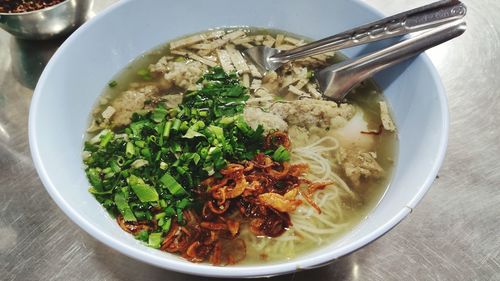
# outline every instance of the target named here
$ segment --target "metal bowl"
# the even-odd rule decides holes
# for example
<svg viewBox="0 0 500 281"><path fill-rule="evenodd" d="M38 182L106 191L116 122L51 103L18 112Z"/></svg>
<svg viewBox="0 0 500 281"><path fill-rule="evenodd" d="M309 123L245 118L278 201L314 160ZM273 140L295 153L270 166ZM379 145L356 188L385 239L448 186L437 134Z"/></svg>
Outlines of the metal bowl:
<svg viewBox="0 0 500 281"><path fill-rule="evenodd" d="M67 0L63 2L43 9L34 11L21 13L0 13L0 27L15 36L22 39L42 40L64 35L74 30L85 21L89 11L93 4L93 0Z"/></svg>

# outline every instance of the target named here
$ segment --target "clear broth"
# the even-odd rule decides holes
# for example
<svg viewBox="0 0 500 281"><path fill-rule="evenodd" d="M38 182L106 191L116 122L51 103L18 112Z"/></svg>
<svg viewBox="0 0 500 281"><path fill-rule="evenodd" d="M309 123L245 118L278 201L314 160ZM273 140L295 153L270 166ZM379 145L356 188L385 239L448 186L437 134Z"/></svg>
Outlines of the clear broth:
<svg viewBox="0 0 500 281"><path fill-rule="evenodd" d="M293 258L305 254L340 238L363 221L381 200L390 183L398 149L397 133L391 133L383 131L381 135L375 136L375 151L378 155L377 161L386 173L382 179L365 182L357 188L351 187L357 195L357 200L344 200L342 204L345 211L345 215L349 217L348 227L325 240L320 244L303 242L306 244L297 247L293 254L276 259L265 258L265 263L271 263ZM135 59L111 80L117 82L115 87L105 87L100 100L93 112L93 118L106 107L108 103L132 85L152 85L159 84L160 79L145 81L136 73L140 70L147 68L150 64L154 64L162 57L170 54L168 42L142 55ZM385 100L382 92L373 80L369 79L357 86L347 98L347 102L363 109L365 121L369 124L369 129L378 130L380 122L378 102ZM281 34L309 42L313 40L295 34L279 30L271 29L251 28L245 27L244 30L251 34L268 34L273 36ZM262 263L264 258L261 252L253 250L251 245L247 245L247 256L241 264L249 264ZM331 64L345 60L347 57L338 52L331 60ZM227 30L235 30L232 28Z"/></svg>

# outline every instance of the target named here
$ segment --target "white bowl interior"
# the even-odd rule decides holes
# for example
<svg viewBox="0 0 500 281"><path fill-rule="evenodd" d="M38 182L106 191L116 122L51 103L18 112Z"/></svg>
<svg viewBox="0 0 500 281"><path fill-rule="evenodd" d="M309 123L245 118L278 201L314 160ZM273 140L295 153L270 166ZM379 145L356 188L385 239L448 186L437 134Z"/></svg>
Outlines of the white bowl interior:
<svg viewBox="0 0 500 281"><path fill-rule="evenodd" d="M436 71L426 57L422 56L377 75L376 80L383 89L392 108L399 131L399 158L391 185L383 199L369 217L354 230L333 244L291 261L257 266L213 267L209 265L192 264L173 255L147 248L122 231L110 218L98 203L88 192L88 184L82 166L81 155L83 136L91 109L107 82L134 58L158 45L176 37L217 27L232 26L252 26L276 28L318 39L360 24L380 18L379 14L361 2L317 0L313 2L280 0L276 1L255 0L251 3L231 0L205 1L182 1L143 0L139 1L122 1L87 23L67 40L54 56L43 73L35 92L30 113L30 142L33 158L40 176L50 194L67 215L93 236L123 253L149 263L173 270L195 274L214 276L258 276L279 274L320 265L363 246L386 232L404 218L421 198L432 182L444 156L448 124L446 99ZM343 52L349 56L355 56L388 44L384 42L350 49Z"/></svg>

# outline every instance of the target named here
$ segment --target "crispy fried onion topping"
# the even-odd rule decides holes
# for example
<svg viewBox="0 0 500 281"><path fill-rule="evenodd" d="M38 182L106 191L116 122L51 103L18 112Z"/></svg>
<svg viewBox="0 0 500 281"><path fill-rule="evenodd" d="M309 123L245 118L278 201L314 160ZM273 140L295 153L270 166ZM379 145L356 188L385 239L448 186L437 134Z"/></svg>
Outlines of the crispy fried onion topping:
<svg viewBox="0 0 500 281"><path fill-rule="evenodd" d="M320 212L319 208L311 198L313 192L328 185L330 183L312 183L301 176L308 170L307 164L291 164L287 162L280 163L272 160L272 158L264 154L258 154L253 160L240 164L231 164L219 172L223 177L211 177L202 182L202 190L206 190L205 194L206 202L203 209L203 219L209 221L216 221L223 217L236 217L249 222L250 229L255 235L260 236L276 237L282 234L291 224L289 213L293 212L303 201L297 197L300 193L304 199ZM283 133L276 132L271 136L275 136L274 140L268 137L268 141L274 145L289 145L288 137ZM231 235L237 235L236 228L231 231ZM227 227L227 223L219 225Z"/></svg>
<svg viewBox="0 0 500 281"><path fill-rule="evenodd" d="M312 198L313 192L326 187L332 183L313 183L303 177L309 166L305 164L291 164L287 162L281 163L264 154L258 154L254 159L240 164L234 163L219 171L220 175L210 177L203 181L195 192L203 204L201 210L190 209L183 212L184 221L182 225L174 220L169 231L162 242L160 249L171 253L177 253L189 261L196 262L208 261L215 265L235 264L245 258L246 252L246 246L244 241L238 238L242 224L247 224L251 232L257 236L277 237L284 233L292 224L290 218L290 213L303 203L302 198L320 213L322 211ZM153 231L157 230L157 225L143 221L133 222L125 222L122 216L117 216L118 223L126 231L136 234L142 230ZM266 147L284 146L288 148L290 143L286 134L275 131L266 140Z"/></svg>

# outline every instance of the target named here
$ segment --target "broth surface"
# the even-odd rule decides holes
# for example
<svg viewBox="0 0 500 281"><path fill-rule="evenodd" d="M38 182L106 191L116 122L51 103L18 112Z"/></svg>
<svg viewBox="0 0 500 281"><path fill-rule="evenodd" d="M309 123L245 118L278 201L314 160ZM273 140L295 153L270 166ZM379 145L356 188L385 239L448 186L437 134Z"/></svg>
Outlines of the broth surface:
<svg viewBox="0 0 500 281"><path fill-rule="evenodd" d="M390 183L395 162L398 145L396 133L381 129L379 102L385 102L384 95L373 80L367 80L355 88L352 93L347 96L346 102L354 106L360 115L355 115L352 120L357 119L358 125L352 125L354 129L349 130L341 128L311 128L308 132L308 142L324 138L333 138L339 140L344 156L361 151L357 147L363 142L370 143L366 152L375 153L377 162L383 170L383 176L376 179L363 180L359 185L350 184L350 179L344 175L342 166L338 165L339 149L324 157L331 162L335 173L339 175L342 180L348 183L349 187L355 195L354 197L342 196L340 202L343 213L341 217L333 220L341 225L335 233L327 235L321 235L321 241L312 241L300 236L300 232L291 234L294 224L281 238L257 237L251 241L245 240L247 253L246 258L242 263L247 264L267 262L277 262L287 259L291 259L325 245L339 238L362 222L377 205ZM142 55L132 62L121 72L110 81L110 85L105 87L92 115L93 120L98 119L111 102L120 97L123 92L133 88L143 87L149 85L163 88L163 76L150 76L138 75L165 56L171 56L170 44L166 43ZM311 40L285 31L254 28L246 28L247 35L270 35L275 37L281 34L306 42ZM281 90L274 93L281 100L288 101L297 100L297 96L285 91ZM331 64L346 59L342 54L338 53L328 59L326 63ZM172 87L168 90L169 94L183 93L183 89ZM356 135L359 139L350 140L345 135L360 133L360 127L364 133ZM242 237L248 237L248 226L242 226ZM293 236L298 242L289 243L285 241ZM275 255L266 249L279 249L279 253ZM95 136L96 131L88 133L88 140ZM294 148L294 139L291 133L290 138ZM237 46L237 50L245 50L243 46ZM298 208L299 212L308 210ZM292 225L295 218L292 214ZM236 29L227 29L228 32Z"/></svg>

